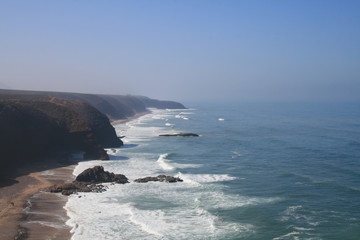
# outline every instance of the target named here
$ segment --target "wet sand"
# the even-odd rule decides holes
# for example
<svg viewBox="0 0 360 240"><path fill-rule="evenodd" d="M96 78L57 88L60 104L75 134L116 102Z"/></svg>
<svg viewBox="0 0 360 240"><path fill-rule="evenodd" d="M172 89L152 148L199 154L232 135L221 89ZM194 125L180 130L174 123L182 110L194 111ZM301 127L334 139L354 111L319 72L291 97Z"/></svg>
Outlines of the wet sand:
<svg viewBox="0 0 360 240"><path fill-rule="evenodd" d="M53 166L49 166L49 170L35 171L31 173L15 178L16 183L0 188L0 239L4 240L11 239L71 239L70 229L65 223L68 218L64 207L68 198L59 194L48 193L43 190L54 184L73 181L74 177L72 174L75 165L68 165L59 167ZM39 166L33 166L36 170Z"/></svg>
<svg viewBox="0 0 360 240"><path fill-rule="evenodd" d="M26 168L23 175L5 182L5 186L0 186L0 240L26 239L35 240L43 239L62 240L71 239L70 227L65 224L69 218L64 207L67 201L67 197L60 194L50 193L43 190L53 185L73 181L76 177L72 174L76 164L74 161L72 164L68 163L41 164L41 166L35 164ZM123 124L127 122L149 113L150 112L139 113L127 119L112 121L112 125Z"/></svg>

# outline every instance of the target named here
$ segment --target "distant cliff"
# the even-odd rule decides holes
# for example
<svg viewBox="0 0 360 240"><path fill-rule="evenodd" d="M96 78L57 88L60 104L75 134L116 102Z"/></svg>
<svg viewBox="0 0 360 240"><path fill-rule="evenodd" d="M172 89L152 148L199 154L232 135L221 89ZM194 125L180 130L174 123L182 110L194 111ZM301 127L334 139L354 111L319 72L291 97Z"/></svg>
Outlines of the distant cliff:
<svg viewBox="0 0 360 240"><path fill-rule="evenodd" d="M12 98L31 99L38 99L46 96L55 97L85 102L94 107L107 116L111 120L125 119L133 116L138 113L148 112L148 108L171 109L184 109L185 107L181 103L170 101L164 101L152 99L143 96L121 95L88 94L78 93L51 92L33 91L5 90L0 89L0 99Z"/></svg>
<svg viewBox="0 0 360 240"><path fill-rule="evenodd" d="M84 151L84 159L109 159L103 147L119 147L124 143L117 137L115 131L109 120L125 119L139 113L148 112L147 107L170 108L184 108L182 104L171 102L154 100L144 97L68 93L0 90L0 173L34 161L44 161L68 154L74 151Z"/></svg>

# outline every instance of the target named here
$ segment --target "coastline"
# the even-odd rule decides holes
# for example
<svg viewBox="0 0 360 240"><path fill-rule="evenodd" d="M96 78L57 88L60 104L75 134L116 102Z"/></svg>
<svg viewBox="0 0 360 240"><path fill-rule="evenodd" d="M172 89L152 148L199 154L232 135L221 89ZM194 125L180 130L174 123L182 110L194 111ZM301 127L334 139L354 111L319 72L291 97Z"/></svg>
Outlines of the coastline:
<svg viewBox="0 0 360 240"><path fill-rule="evenodd" d="M113 120L110 119L111 125L113 126L121 124L124 124L131 121L136 119L147 114L151 113L151 111L146 111L148 112L143 112L137 113L134 115L125 119Z"/></svg>
<svg viewBox="0 0 360 240"><path fill-rule="evenodd" d="M69 218L64 207L69 197L60 194L50 193L43 190L55 184L60 184L73 181L75 178L73 171L77 164L77 161L63 163L58 162L44 164L40 163L36 163L19 170L19 176L12 180L12 184L7 186L0 186L0 239L60 239L71 239L72 235L70 226L66 225L66 222ZM124 119L111 121L112 125L124 124L149 113L150 112L138 113L131 117Z"/></svg>
<svg viewBox="0 0 360 240"><path fill-rule="evenodd" d="M14 178L17 183L0 188L0 206L1 210L0 215L0 239L71 239L70 228L64 224L68 215L63 207L67 200L66 197L56 194L51 194L43 190L53 185L70 181L74 178L72 174L75 165L56 164L41 166L42 170L39 170L39 162L25 169L29 171L33 170L33 172Z"/></svg>

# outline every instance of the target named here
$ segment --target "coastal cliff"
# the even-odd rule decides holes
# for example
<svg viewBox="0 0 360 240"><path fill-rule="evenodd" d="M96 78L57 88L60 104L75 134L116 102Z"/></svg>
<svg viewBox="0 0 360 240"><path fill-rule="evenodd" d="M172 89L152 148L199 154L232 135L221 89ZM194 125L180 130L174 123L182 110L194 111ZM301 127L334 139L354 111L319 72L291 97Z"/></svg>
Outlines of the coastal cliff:
<svg viewBox="0 0 360 240"><path fill-rule="evenodd" d="M131 117L137 114L149 112L148 108L169 109L185 109L184 105L180 103L172 101L165 101L153 99L144 96L122 95L87 94L83 93L52 92L36 91L7 90L6 90L0 88L0 99L11 99L36 100L48 97L53 97L79 101L87 103L106 115L112 121L124 119Z"/></svg>
<svg viewBox="0 0 360 240"><path fill-rule="evenodd" d="M5 171L35 161L43 161L56 158L60 156L65 157L73 151L84 151L84 159L109 159L103 147L118 147L122 145L122 141L117 138L116 134L107 117L88 104L77 101L54 98L50 98L47 100L0 100L0 157L0 170Z"/></svg>
<svg viewBox="0 0 360 240"><path fill-rule="evenodd" d="M126 119L140 113L148 112L148 107L169 108L184 108L184 105L175 102L154 100L144 97L112 95L80 94L72 93L5 90L0 90L0 174L8 173L12 169L16 169L25 164L29 164L35 161L52 161L52 159L66 158L71 152L78 151L84 152L84 159L98 159L107 160L108 156L103 148L118 147L122 145L122 141L118 138L110 120Z"/></svg>

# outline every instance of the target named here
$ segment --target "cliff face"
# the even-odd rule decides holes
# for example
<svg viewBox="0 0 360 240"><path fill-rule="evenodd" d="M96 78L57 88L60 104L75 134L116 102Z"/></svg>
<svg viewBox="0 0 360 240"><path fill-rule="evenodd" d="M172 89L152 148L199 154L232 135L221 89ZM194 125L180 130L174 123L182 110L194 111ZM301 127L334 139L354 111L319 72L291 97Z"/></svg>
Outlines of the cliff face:
<svg viewBox="0 0 360 240"><path fill-rule="evenodd" d="M109 159L103 147L119 147L124 143L117 137L116 133L109 120L125 119L139 113L148 112L147 107L160 108L185 108L182 104L169 101L160 101L144 97L132 96L85 94L72 93L5 90L0 89L0 174L12 168L17 168L24 164L42 160L46 161L75 151L84 151L84 159Z"/></svg>
<svg viewBox="0 0 360 240"><path fill-rule="evenodd" d="M88 104L78 101L55 98L56 97L42 97L36 100L19 99L0 99L0 169L4 170L13 167L18 167L23 163L29 163L35 160L43 160L50 159L61 154L67 154L73 151L84 151L86 159L107 159L108 157L103 147L118 147L122 145L122 141L117 138L116 134L107 117Z"/></svg>
<svg viewBox="0 0 360 240"><path fill-rule="evenodd" d="M38 99L46 97L53 97L79 101L87 103L95 108L107 116L111 120L125 119L133 116L138 113L148 112L148 108L171 109L186 109L181 103L170 101L163 101L147 98L148 97L127 95L126 96L120 95L87 94L77 93L51 92L30 91L4 90L0 89L0 99L12 99L17 98L33 100L34 99Z"/></svg>

